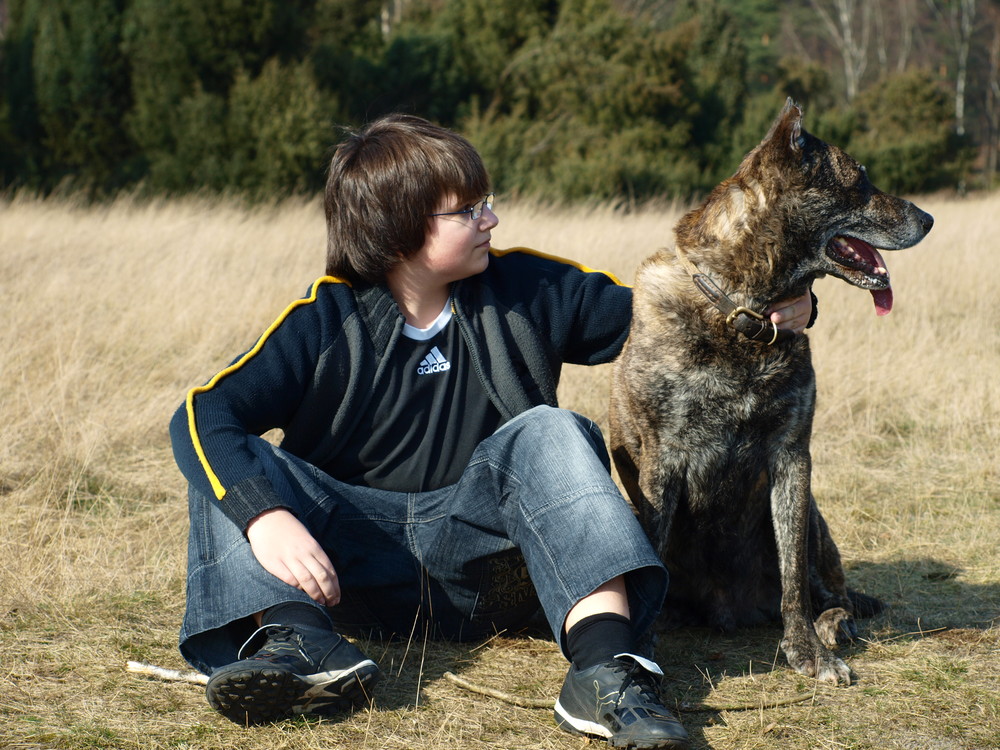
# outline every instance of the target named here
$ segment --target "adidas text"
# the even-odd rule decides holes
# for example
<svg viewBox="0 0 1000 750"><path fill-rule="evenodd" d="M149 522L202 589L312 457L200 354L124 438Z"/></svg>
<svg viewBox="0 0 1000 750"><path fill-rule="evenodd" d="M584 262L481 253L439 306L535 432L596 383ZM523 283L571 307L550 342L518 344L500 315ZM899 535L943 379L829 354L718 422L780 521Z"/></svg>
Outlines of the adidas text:
<svg viewBox="0 0 1000 750"><path fill-rule="evenodd" d="M432 374L447 371L452 366L436 346L431 351L421 362L417 369L418 375Z"/></svg>
<svg viewBox="0 0 1000 750"><path fill-rule="evenodd" d="M446 362L442 363L436 363L432 365L422 365L418 367L417 371L420 375L437 373L449 370L451 366L450 362Z"/></svg>

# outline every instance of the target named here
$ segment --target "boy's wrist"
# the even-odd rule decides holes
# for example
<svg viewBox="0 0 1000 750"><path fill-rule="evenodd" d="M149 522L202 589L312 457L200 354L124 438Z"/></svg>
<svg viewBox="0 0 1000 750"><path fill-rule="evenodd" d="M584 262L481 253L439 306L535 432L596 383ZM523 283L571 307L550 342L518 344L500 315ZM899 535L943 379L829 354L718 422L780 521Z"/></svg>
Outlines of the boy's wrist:
<svg viewBox="0 0 1000 750"><path fill-rule="evenodd" d="M267 509L249 520L246 526L245 533L249 538L252 529L258 522L273 516L281 514L286 514L294 518L295 516L288 507L280 506Z"/></svg>
<svg viewBox="0 0 1000 750"><path fill-rule="evenodd" d="M261 475L240 482L229 488L220 502L221 509L245 534L250 523L256 518L266 511L279 508L288 508L286 504L274 489L269 480L265 476Z"/></svg>

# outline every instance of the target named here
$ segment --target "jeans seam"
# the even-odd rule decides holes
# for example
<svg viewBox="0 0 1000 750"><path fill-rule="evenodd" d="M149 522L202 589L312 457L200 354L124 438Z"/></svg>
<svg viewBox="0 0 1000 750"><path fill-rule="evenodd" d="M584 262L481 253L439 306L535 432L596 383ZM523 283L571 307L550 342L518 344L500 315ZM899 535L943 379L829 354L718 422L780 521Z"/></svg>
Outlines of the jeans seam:
<svg viewBox="0 0 1000 750"><path fill-rule="evenodd" d="M525 522L531 534L535 539L536 548L541 550L544 554L551 572L551 578L558 582L560 592L564 601L569 601L572 597L569 592L569 588L563 574L561 567L556 559L552 554L550 546L532 521L534 520L525 516ZM534 582L534 576L529 576L531 577ZM522 554L524 548L522 544Z"/></svg>

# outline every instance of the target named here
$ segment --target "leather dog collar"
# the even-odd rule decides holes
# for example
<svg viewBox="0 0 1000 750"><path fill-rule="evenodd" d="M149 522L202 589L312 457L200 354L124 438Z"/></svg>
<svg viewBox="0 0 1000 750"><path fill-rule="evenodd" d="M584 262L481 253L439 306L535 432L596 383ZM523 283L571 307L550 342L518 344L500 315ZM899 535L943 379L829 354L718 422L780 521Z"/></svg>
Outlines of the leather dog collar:
<svg viewBox="0 0 1000 750"><path fill-rule="evenodd" d="M792 331L778 328L777 325L760 313L743 306L736 305L710 277L700 271L696 265L685 256L678 246L674 248L677 257L691 277L695 285L720 313L725 317L726 323L747 338L754 341L764 342L769 346L778 341L787 340L795 335Z"/></svg>

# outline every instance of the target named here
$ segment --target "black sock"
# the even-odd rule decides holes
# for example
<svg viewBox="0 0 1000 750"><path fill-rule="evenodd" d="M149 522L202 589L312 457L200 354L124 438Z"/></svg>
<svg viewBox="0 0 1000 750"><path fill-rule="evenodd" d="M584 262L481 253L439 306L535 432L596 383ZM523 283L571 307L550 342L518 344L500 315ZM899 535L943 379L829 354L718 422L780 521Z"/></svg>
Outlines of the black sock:
<svg viewBox="0 0 1000 750"><path fill-rule="evenodd" d="M332 623L324 611L319 607L299 601L288 601L273 606L262 612L261 626L270 625L283 625L290 626L301 625L326 631L332 631Z"/></svg>
<svg viewBox="0 0 1000 750"><path fill-rule="evenodd" d="M631 621L622 615L610 613L603 613L586 617L572 626L566 635L566 648L571 661L579 670L610 661L619 653L635 653L635 641Z"/></svg>

